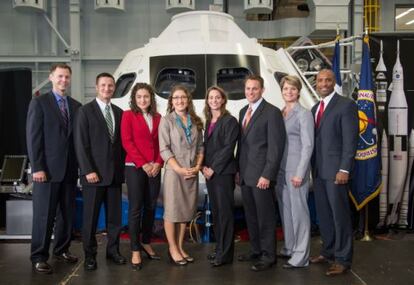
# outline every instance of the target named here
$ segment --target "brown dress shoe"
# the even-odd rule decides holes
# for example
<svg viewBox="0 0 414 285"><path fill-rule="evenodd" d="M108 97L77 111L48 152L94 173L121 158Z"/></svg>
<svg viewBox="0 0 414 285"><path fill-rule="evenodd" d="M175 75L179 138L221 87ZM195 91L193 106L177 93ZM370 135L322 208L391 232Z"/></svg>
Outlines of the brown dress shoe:
<svg viewBox="0 0 414 285"><path fill-rule="evenodd" d="M328 263L329 261L329 259L321 255L317 256L314 256L309 258L310 263L315 264Z"/></svg>
<svg viewBox="0 0 414 285"><path fill-rule="evenodd" d="M56 255L54 256L58 259L65 262L70 263L77 263L78 261L78 257L75 256L68 251L66 252L61 253L63 254Z"/></svg>
<svg viewBox="0 0 414 285"><path fill-rule="evenodd" d="M349 268L344 266L344 265L337 263L333 263L330 268L326 271L326 276L334 276L343 274L347 272Z"/></svg>
<svg viewBox="0 0 414 285"><path fill-rule="evenodd" d="M52 267L46 262L44 262L40 261L42 262L35 262L32 264L35 271L35 272L43 274L51 274L53 271Z"/></svg>

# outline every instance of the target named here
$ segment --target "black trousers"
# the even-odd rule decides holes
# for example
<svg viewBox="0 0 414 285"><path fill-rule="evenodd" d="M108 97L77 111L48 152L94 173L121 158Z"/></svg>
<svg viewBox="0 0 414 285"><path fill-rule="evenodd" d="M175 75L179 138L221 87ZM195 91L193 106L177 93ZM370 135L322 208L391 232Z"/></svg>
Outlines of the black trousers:
<svg viewBox="0 0 414 285"><path fill-rule="evenodd" d="M133 166L125 166L125 175L128 192L129 206L128 221L131 243L131 251L137 251L141 249L140 232L142 235L141 239L144 244L150 244L153 229L156 206L157 201L160 190L161 176L160 172L156 177L149 177L142 168L137 168Z"/></svg>
<svg viewBox="0 0 414 285"><path fill-rule="evenodd" d="M323 242L322 247L321 254L327 258L332 259L346 267L350 267L352 263L353 249L353 239L352 220L350 210L348 191L348 184L344 185L334 184L332 180L325 180L318 177L314 180L314 190L317 213L319 221L319 225L321 236Z"/></svg>
<svg viewBox="0 0 414 285"><path fill-rule="evenodd" d="M213 219L213 225L216 242L216 261L223 262L229 263L233 261L234 249L234 192L235 184L234 175L224 175L214 174L210 180L207 180L207 187L210 200Z"/></svg>
<svg viewBox="0 0 414 285"><path fill-rule="evenodd" d="M95 187L87 186L83 186L82 192L83 196L83 215L82 238L84 251L86 257L95 257L97 252L96 229L100 210L102 203L104 203L106 212L107 236L107 247L106 251L108 255L119 253L119 240L122 227L121 214L121 185L112 185L110 186L101 186Z"/></svg>
<svg viewBox="0 0 414 285"><path fill-rule="evenodd" d="M246 185L242 185L241 188L246 221L247 224L252 253L261 255L261 259L267 262L275 262L276 238L275 230L276 228L276 212L275 207L274 186L272 185L267 189L260 189L255 187L251 187Z"/></svg>
<svg viewBox="0 0 414 285"><path fill-rule="evenodd" d="M49 249L51 240L51 236L54 228L54 246L53 253L57 255L67 251L70 245L73 226L73 220L75 208L76 184L64 182L50 182L42 183L34 182L32 197L33 207L33 218L31 248L31 261L36 262L47 261L49 257Z"/></svg>

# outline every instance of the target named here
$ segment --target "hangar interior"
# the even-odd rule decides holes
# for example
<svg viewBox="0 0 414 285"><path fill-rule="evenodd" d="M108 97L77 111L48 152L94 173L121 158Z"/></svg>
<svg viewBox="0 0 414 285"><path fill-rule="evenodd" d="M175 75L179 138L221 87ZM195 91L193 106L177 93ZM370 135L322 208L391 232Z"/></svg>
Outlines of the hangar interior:
<svg viewBox="0 0 414 285"><path fill-rule="evenodd" d="M27 107L31 98L50 89L51 85L48 79L50 64L57 62L67 62L73 70L70 91L70 95L84 104L96 98L95 76L103 71L114 74L128 52L145 46L154 41L168 27L173 17L185 12L196 11L224 12L232 16L235 23L250 38L257 39L257 43L274 50L282 48L288 51L292 45L322 44L300 70L304 74L309 71L308 81L311 86L316 69L310 70L315 56L330 60L333 55L333 42L338 34L343 38L359 38L341 49L340 62L345 89L350 97L357 89L357 75L361 67L362 47L361 36L366 30L371 37L371 60L374 71L379 60L380 41L384 41L384 60L388 69L388 84L391 80L398 39L401 46L401 62L404 68L405 90L408 106L408 131L414 127L414 112L409 110L414 107L413 84L410 78L414 70L411 52L414 27L414 0L267 0L84 0L5 0L0 3L0 132L3 139L0 143L0 166L5 163L5 155L26 155L25 135L24 131ZM31 205L24 197L31 187L26 184L12 183L5 181L0 195L0 267L5 268L3 280L17 284L89 284L97 282L105 284L121 281L128 284L134 282L151 282L176 283L189 281L204 284L219 282L226 284L250 284L258 281L264 284L354 284L410 284L414 281L413 218L406 224L389 230L377 232L377 240L365 243L359 242L355 245L354 254L356 260L352 272L342 278L326 280L322 268L314 267L304 271L291 273L280 268L259 277L248 272L236 261L234 267L205 270L208 265L205 257L213 248L212 244L193 243L190 248L198 261L191 271L172 268L164 261L168 258L164 255L161 266L151 261L140 276L126 268L113 270L104 260L104 249L100 249L100 262L101 266L94 276L84 272L80 263L70 269L54 261L57 273L47 279L32 272L30 266L27 228L31 228ZM386 128L388 118L385 112L379 111L378 132ZM82 257L82 244L74 241L74 253ZM316 251L321 240L316 235L312 240L312 250ZM9 158L20 165L26 165L25 157ZM310 51L297 49L295 59L297 67L299 55ZM15 167L13 175L24 176L21 168ZM154 247L160 252L166 251L161 242ZM248 245L241 243L237 245L239 251L246 250ZM368 227L373 230L377 225L378 220L374 219ZM412 177L413 170L408 170L407 181ZM380 202L377 202L374 215L379 212ZM406 216L410 215L407 195ZM105 235L99 237L99 244L104 243ZM408 140L406 147L414 154L414 147L410 148ZM122 249L127 252L128 244L124 242ZM364 224L356 224L356 228L364 228ZM12 204L16 197L18 206ZM6 219L10 218L8 231ZM173 59L180 63L183 58ZM235 98L242 99L240 92ZM6 96L12 93L17 97ZM26 234L17 234L20 230ZM116 78L123 74L118 72ZM413 190L407 191L408 196Z"/></svg>

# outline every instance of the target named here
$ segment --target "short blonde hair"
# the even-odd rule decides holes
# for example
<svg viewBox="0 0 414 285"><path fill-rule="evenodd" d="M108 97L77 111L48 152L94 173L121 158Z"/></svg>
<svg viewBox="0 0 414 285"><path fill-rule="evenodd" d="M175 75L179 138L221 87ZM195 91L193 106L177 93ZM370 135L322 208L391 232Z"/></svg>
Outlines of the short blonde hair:
<svg viewBox="0 0 414 285"><path fill-rule="evenodd" d="M299 92L300 92L302 88L302 84L299 78L300 77L298 77L294 75L288 75L286 76L285 76L281 79L280 84L281 89L283 89L285 83L289 83L288 84L293 86L297 88Z"/></svg>

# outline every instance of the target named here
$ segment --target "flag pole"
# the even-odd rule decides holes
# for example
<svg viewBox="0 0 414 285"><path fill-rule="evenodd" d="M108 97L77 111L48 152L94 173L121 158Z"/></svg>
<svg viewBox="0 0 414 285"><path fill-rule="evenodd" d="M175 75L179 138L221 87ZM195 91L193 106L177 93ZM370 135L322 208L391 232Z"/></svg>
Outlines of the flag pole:
<svg viewBox="0 0 414 285"><path fill-rule="evenodd" d="M364 235L361 241L370 242L374 240L372 236L370 235L368 223L368 207L369 203L367 204L366 204L364 208L365 208L365 216Z"/></svg>

